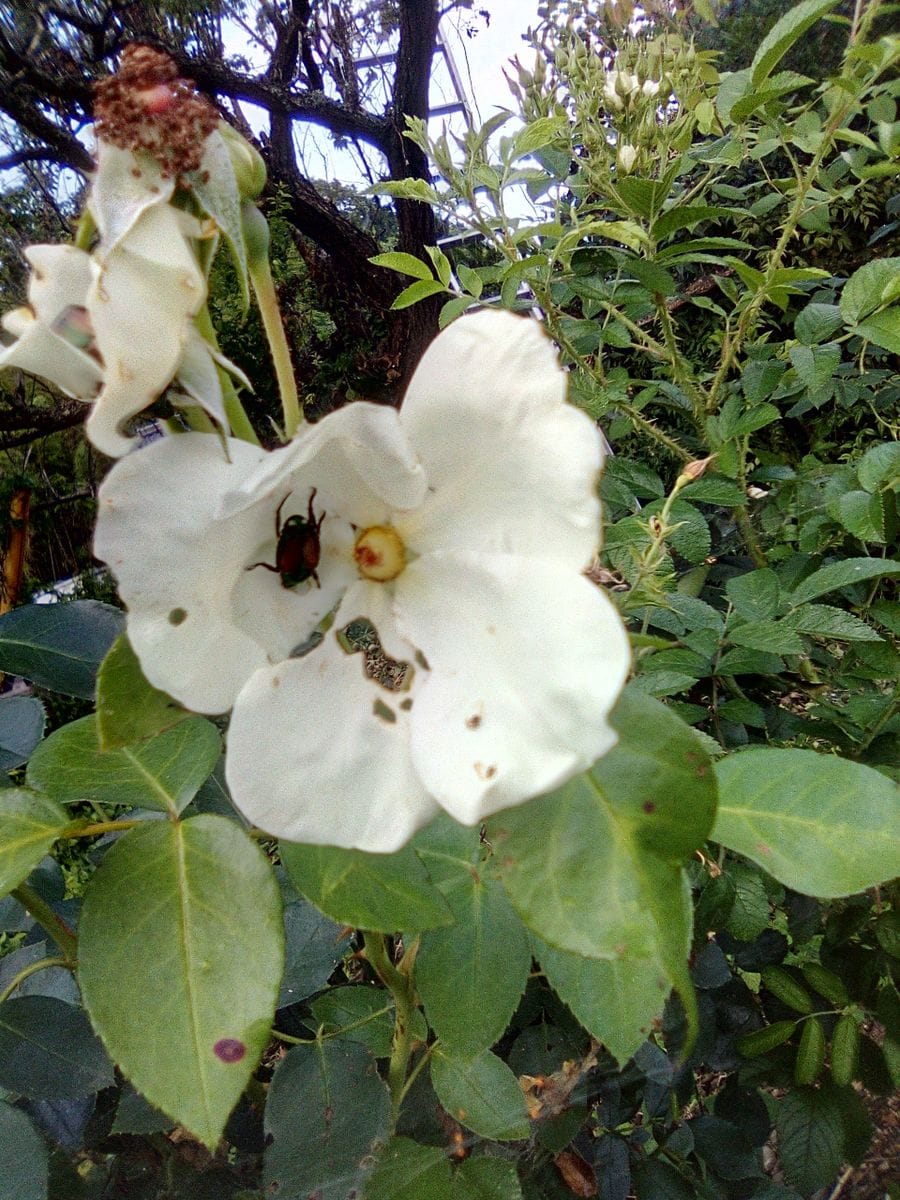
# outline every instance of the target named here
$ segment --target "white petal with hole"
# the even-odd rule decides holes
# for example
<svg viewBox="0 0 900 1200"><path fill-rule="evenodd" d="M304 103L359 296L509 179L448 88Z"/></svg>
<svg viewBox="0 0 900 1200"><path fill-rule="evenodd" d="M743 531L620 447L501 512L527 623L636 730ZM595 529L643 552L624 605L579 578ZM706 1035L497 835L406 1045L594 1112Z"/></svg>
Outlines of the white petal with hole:
<svg viewBox="0 0 900 1200"><path fill-rule="evenodd" d="M421 651L431 669L416 692L411 723L412 757L420 777L441 806L464 824L473 824L494 812L550 790L587 767L615 744L616 735L606 721L629 671L629 646L621 621L607 596L577 572L562 573L556 563L535 559L450 552L429 554L411 564L397 581L394 605L398 633Z"/></svg>
<svg viewBox="0 0 900 1200"><path fill-rule="evenodd" d="M392 852L402 847L416 831L440 811L413 768L409 752L408 715L399 705L404 697L381 688L365 676L362 654L345 652L331 631L320 648L307 656L256 672L237 697L228 732L227 781L235 804L248 819L268 833L294 842L335 845L375 852ZM380 701L386 708L380 714L375 705Z"/></svg>

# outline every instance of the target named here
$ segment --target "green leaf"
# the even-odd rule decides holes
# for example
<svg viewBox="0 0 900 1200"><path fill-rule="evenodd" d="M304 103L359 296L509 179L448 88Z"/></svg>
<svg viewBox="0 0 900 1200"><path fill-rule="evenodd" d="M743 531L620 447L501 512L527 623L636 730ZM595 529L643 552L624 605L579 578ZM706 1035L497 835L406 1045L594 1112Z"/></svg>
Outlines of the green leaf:
<svg viewBox="0 0 900 1200"><path fill-rule="evenodd" d="M803 1195L808 1195L833 1183L842 1165L844 1154L844 1139L841 1112L832 1088L793 1087L778 1103L776 1121L780 1157L788 1182L797 1187Z"/></svg>
<svg viewBox="0 0 900 1200"><path fill-rule="evenodd" d="M64 803L92 800L98 803L158 810L177 816L188 804L214 769L221 752L220 735L213 724L201 717L190 717L166 732L119 750L102 751L98 743L96 718L89 716L62 727L44 741L31 757L26 774L29 785Z"/></svg>
<svg viewBox="0 0 900 1200"><path fill-rule="evenodd" d="M729 882L733 890L733 899L725 923L727 930L735 937L745 941L753 941L769 924L769 902L764 882L759 871L743 863L734 863L729 865L727 873Z"/></svg>
<svg viewBox="0 0 900 1200"><path fill-rule="evenodd" d="M451 1168L446 1152L442 1147L425 1146L405 1137L395 1137L390 1140L380 1155L374 1171L365 1189L366 1200L454 1200L457 1194L451 1184Z"/></svg>
<svg viewBox="0 0 900 1200"><path fill-rule="evenodd" d="M212 217L226 241L234 262L244 310L248 309L250 300L246 249L241 211L241 199L227 143L220 131L216 129L205 139L203 156L200 167L189 175L191 189L208 215Z"/></svg>
<svg viewBox="0 0 900 1200"><path fill-rule="evenodd" d="M850 326L856 325L880 307L900 297L900 257L872 259L857 269L844 285L840 299L840 310L846 324Z"/></svg>
<svg viewBox="0 0 900 1200"><path fill-rule="evenodd" d="M824 594L867 580L884 576L900 575L900 562L874 558L850 558L829 564L812 573L795 588L790 600L795 605L815 599Z"/></svg>
<svg viewBox="0 0 900 1200"><path fill-rule="evenodd" d="M331 988L323 995L311 1002L310 1007L316 1026L323 1026L329 1035L362 1044L378 1059L390 1056L395 1019L393 998L382 988L365 985L350 985ZM421 1013L416 1010L411 1023L411 1034L424 1043L427 1039L427 1027Z"/></svg>
<svg viewBox="0 0 900 1200"><path fill-rule="evenodd" d="M874 313L852 327L852 333L889 351L894 354L900 354L900 306L896 305L880 312Z"/></svg>
<svg viewBox="0 0 900 1200"><path fill-rule="evenodd" d="M481 296L484 285L482 280L476 271L464 264L460 264L457 268L457 274L462 285L471 295L477 299Z"/></svg>
<svg viewBox="0 0 900 1200"><path fill-rule="evenodd" d="M804 652L805 644L794 628L786 621L757 620L738 625L728 631L728 638L732 644L775 654L798 654Z"/></svg>
<svg viewBox="0 0 900 1200"><path fill-rule="evenodd" d="M454 296L443 305L438 316L438 329L443 329L470 308L476 302L471 296Z"/></svg>
<svg viewBox="0 0 900 1200"><path fill-rule="evenodd" d="M8 772L26 761L43 736L45 721L45 711L41 702L32 696L7 696L0 699L0 772Z"/></svg>
<svg viewBox="0 0 900 1200"><path fill-rule="evenodd" d="M169 729L189 715L176 700L151 685L144 676L138 659L124 632L115 641L100 666L97 677L97 693L96 712L99 747L104 751L119 749Z"/></svg>
<svg viewBox="0 0 900 1200"><path fill-rule="evenodd" d="M95 1035L83 1010L50 996L30 995L0 1003L0 1086L29 1097L40 1099L74 1099L97 1092L114 1083L113 1068L99 1040Z"/></svg>
<svg viewBox="0 0 900 1200"><path fill-rule="evenodd" d="M738 615L748 621L766 620L775 616L778 610L780 598L780 588L778 578L774 571L768 568L763 568L730 578L726 583L726 594Z"/></svg>
<svg viewBox="0 0 900 1200"><path fill-rule="evenodd" d="M452 268L449 260L439 247L426 246L425 249L434 267L434 273L445 288L448 288L451 280Z"/></svg>
<svg viewBox="0 0 900 1200"><path fill-rule="evenodd" d="M95 676L100 663L124 625L124 613L92 599L45 605L32 605L16 609L0 617L0 671L21 676L49 690L86 698L93 698Z"/></svg>
<svg viewBox="0 0 900 1200"><path fill-rule="evenodd" d="M451 883L440 887L456 922L449 927L423 933L416 961L416 984L430 1024L448 1053L469 1057L490 1047L501 1037L523 994L532 960L527 935L500 884L465 866Z"/></svg>
<svg viewBox="0 0 900 1200"><path fill-rule="evenodd" d="M5 1200L48 1200L48 1160L46 1144L25 1112L0 1100L0 1178L3 1182Z"/></svg>
<svg viewBox="0 0 900 1200"><path fill-rule="evenodd" d="M430 881L427 871L409 845L394 854L375 854L333 847L304 845L280 842L280 851L283 864L295 887L324 913L342 925L384 932L406 931L414 932L451 923L453 917L443 898Z"/></svg>
<svg viewBox="0 0 900 1200"><path fill-rule="evenodd" d="M646 954L630 953L617 961L590 958L557 949L535 937L533 941L535 954L552 988L566 1004L584 1028L604 1044L620 1064L624 1064L650 1034L653 1020L661 1013L672 986L667 970L655 948ZM689 939L679 948L686 961L690 948ZM686 929L690 929L690 908L683 916ZM677 895L678 903L683 906L685 894L683 888Z"/></svg>
<svg viewBox="0 0 900 1200"><path fill-rule="evenodd" d="M660 935L653 915L656 897L677 908L681 874L676 867L707 838L714 818L716 791L710 762L689 727L657 701L628 688L615 708L612 721L620 736L619 744L588 771L550 794L496 815L489 819L487 837L494 847L497 870L512 901L526 925L551 945L591 957L618 959L630 954L648 955L658 948Z"/></svg>
<svg viewBox="0 0 900 1200"><path fill-rule="evenodd" d="M440 1102L450 1115L462 1125L485 1138L498 1141L520 1140L529 1137L530 1127L524 1096L512 1071L501 1059L487 1051L472 1058L454 1057L447 1054L439 1045L431 1059L431 1080Z"/></svg>
<svg viewBox="0 0 900 1200"><path fill-rule="evenodd" d="M799 341L810 346L826 341L844 323L840 309L837 305L811 302L797 316L794 323L794 330Z"/></svg>
<svg viewBox="0 0 900 1200"><path fill-rule="evenodd" d="M867 451L857 466L857 473L861 486L872 493L884 484L894 489L900 487L900 443L894 442L873 446Z"/></svg>
<svg viewBox="0 0 900 1200"><path fill-rule="evenodd" d="M48 797L25 789L11 788L0 791L0 896L5 895L20 884L44 857L61 832L71 822L68 814Z"/></svg>
<svg viewBox="0 0 900 1200"><path fill-rule="evenodd" d="M883 640L877 632L863 620L844 610L827 605L813 604L805 604L793 611L786 619L799 631L818 636L836 638L851 641L879 641Z"/></svg>
<svg viewBox="0 0 900 1200"><path fill-rule="evenodd" d="M367 1181L372 1172L379 1143L388 1139L391 1103L386 1085L379 1076L374 1058L364 1046L345 1041L331 1040L293 1047L277 1067L268 1094L265 1112L265 1131L270 1143L265 1153L264 1170L265 1195L276 1200L347 1200L352 1194L369 1196Z"/></svg>
<svg viewBox="0 0 900 1200"><path fill-rule="evenodd" d="M448 290L443 284L436 280L418 280L402 291L392 303L391 309L396 311L410 306L431 296L444 293Z"/></svg>
<svg viewBox="0 0 900 1200"><path fill-rule="evenodd" d="M79 983L92 1021L119 1067L148 1101L180 1122L213 1149L267 1042L283 967L283 931L279 890L266 856L230 819L204 814L186 822L152 821L129 831L113 846L87 886L79 928Z"/></svg>
<svg viewBox="0 0 900 1200"><path fill-rule="evenodd" d="M885 517L883 500L880 495L861 490L854 490L838 496L836 506L838 519L847 531L862 541L885 543Z"/></svg>
<svg viewBox="0 0 900 1200"><path fill-rule="evenodd" d="M453 1200L522 1200L522 1191L514 1164L494 1157L480 1156L467 1159L456 1168L453 1178ZM426 1200L423 1193L414 1200Z"/></svg>
<svg viewBox="0 0 900 1200"><path fill-rule="evenodd" d="M553 142L564 131L568 136L568 123L559 116L539 117L530 122L515 134L512 143L512 152L510 156L510 162L529 155Z"/></svg>
<svg viewBox="0 0 900 1200"><path fill-rule="evenodd" d="M874 769L836 757L807 750L754 748L722 758L714 765L721 799L712 838L757 863L779 881L797 891L822 898L854 894L900 874L900 840L890 835L896 821L898 786Z"/></svg>
<svg viewBox="0 0 900 1200"><path fill-rule="evenodd" d="M724 476L718 475L706 475L684 488L681 495L693 502L699 502L721 506L731 507L745 505L747 498L745 492L733 481Z"/></svg>
<svg viewBox="0 0 900 1200"><path fill-rule="evenodd" d="M660 215L653 224L652 233L655 240L659 241L680 229L690 227L704 220L717 220L732 214L740 214L744 210L719 206L693 205L681 205L670 208Z"/></svg>
<svg viewBox="0 0 900 1200"><path fill-rule="evenodd" d="M375 255L368 260L371 264L393 270L423 281L433 281L433 272L429 266L411 254L395 251Z"/></svg>

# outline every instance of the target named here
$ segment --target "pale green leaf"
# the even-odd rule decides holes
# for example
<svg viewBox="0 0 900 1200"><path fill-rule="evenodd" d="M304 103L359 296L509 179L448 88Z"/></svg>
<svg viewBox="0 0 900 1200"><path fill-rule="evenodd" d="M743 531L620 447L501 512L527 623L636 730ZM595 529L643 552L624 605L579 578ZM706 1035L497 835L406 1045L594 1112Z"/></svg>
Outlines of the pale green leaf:
<svg viewBox="0 0 900 1200"><path fill-rule="evenodd" d="M798 654L804 652L805 644L794 628L786 621L757 620L741 624L729 629L728 638L733 645L775 654Z"/></svg>
<svg viewBox="0 0 900 1200"><path fill-rule="evenodd" d="M900 305L896 305L879 312L875 313L853 326L851 332L895 354L900 354Z"/></svg>
<svg viewBox="0 0 900 1200"><path fill-rule="evenodd" d="M422 933L416 964L416 984L430 1024L447 1052L468 1057L490 1047L501 1037L525 990L531 959L528 938L502 887L493 879L485 878L473 869L462 869L452 883L445 884L441 889L454 916L454 925Z"/></svg>
<svg viewBox="0 0 900 1200"><path fill-rule="evenodd" d="M202 717L189 717L164 733L118 750L102 751L98 743L96 718L89 716L62 727L40 744L30 759L26 775L29 785L64 803L92 800L98 803L163 811L176 815L182 811L212 772L221 754L221 739L214 725Z"/></svg>
<svg viewBox="0 0 900 1200"><path fill-rule="evenodd" d="M716 761L714 770L719 784L720 803L712 838L756 862L782 883L799 892L819 897L852 895L900 874L900 839L896 835L899 792L896 783L869 767L830 755L795 749L751 748Z"/></svg>
<svg viewBox="0 0 900 1200"><path fill-rule="evenodd" d="M113 644L98 670L96 712L99 746L104 751L120 748L142 740L170 728L189 715L174 699L151 685L144 676L139 662L124 632Z"/></svg>
<svg viewBox="0 0 900 1200"><path fill-rule="evenodd" d="M816 604L808 604L801 606L790 614L787 620L801 632L824 637L833 637L850 641L882 641L880 635L867 623L847 611L826 605Z"/></svg>
<svg viewBox="0 0 900 1200"><path fill-rule="evenodd" d="M393 270L413 277L419 280L433 281L433 273L429 266L414 256L405 252L391 251L372 256L368 261L374 265Z"/></svg>
<svg viewBox="0 0 900 1200"><path fill-rule="evenodd" d="M780 596L780 588L778 578L774 571L769 568L761 568L728 579L726 583L726 593L736 613L745 620L752 621L764 620L774 617L778 611Z"/></svg>
<svg viewBox="0 0 900 1200"><path fill-rule="evenodd" d="M442 1105L452 1117L465 1127L485 1138L498 1141L520 1140L529 1137L530 1126L523 1094L513 1071L499 1058L487 1050L473 1058L451 1057L438 1046L431 1059L431 1079L436 1093Z"/></svg>
<svg viewBox="0 0 900 1200"><path fill-rule="evenodd" d="M430 881L428 873L410 845L392 854L375 854L333 847L304 845L281 842L280 849L283 864L295 887L324 913L342 925L384 932L403 930L412 932L449 924L453 918L443 898Z"/></svg>
<svg viewBox="0 0 900 1200"><path fill-rule="evenodd" d="M148 1101L180 1122L209 1147L213 1149L268 1040L283 967L283 928L279 890L266 856L230 819L203 814L187 822L153 821L130 830L113 846L87 886L79 928L79 984L92 1021L116 1063Z"/></svg>
<svg viewBox="0 0 900 1200"><path fill-rule="evenodd" d="M436 280L418 280L402 291L393 302L391 306L392 311L403 309L437 294L444 294L447 290L443 284Z"/></svg>
<svg viewBox="0 0 900 1200"><path fill-rule="evenodd" d="M875 558L850 558L831 563L812 573L796 587L790 599L794 605L815 599L832 591L838 590L856 583L884 576L900 575L900 562Z"/></svg>
<svg viewBox="0 0 900 1200"><path fill-rule="evenodd" d="M861 485L867 490L871 492L884 485L895 489L900 488L900 442L888 442L870 448L864 455L857 466L857 474Z"/></svg>
<svg viewBox="0 0 900 1200"><path fill-rule="evenodd" d="M227 143L221 132L217 128L206 138L201 166L188 176L191 189L208 215L214 220L231 252L244 310L248 309L250 300L246 249L241 211L241 199Z"/></svg>
<svg viewBox="0 0 900 1200"><path fill-rule="evenodd" d="M900 257L873 258L857 269L845 283L840 298L840 311L847 325L855 325L882 306L900 297Z"/></svg>
<svg viewBox="0 0 900 1200"><path fill-rule="evenodd" d="M22 788L10 788L0 791L0 897L19 885L44 857L61 832L70 822L70 817L62 808L47 796Z"/></svg>
<svg viewBox="0 0 900 1200"><path fill-rule="evenodd" d="M759 45L751 64L751 80L754 88L758 88L788 51L805 32L835 6L836 0L802 0L779 19Z"/></svg>

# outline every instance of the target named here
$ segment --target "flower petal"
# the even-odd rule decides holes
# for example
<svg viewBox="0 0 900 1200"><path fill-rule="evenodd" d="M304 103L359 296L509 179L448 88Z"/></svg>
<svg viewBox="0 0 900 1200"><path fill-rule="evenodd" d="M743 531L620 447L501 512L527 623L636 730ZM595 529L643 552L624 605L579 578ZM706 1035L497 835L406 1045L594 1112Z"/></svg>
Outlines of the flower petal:
<svg viewBox="0 0 900 1200"><path fill-rule="evenodd" d="M328 511L336 512L358 527L384 522L392 508L409 509L420 504L428 486L421 466L409 446L395 409L366 402L355 402L329 415L313 425L304 425L289 444L265 458L259 468L224 498L220 510L223 516L240 511L264 492L289 489L293 475L302 470L304 479L319 490L319 504Z"/></svg>
<svg viewBox="0 0 900 1200"><path fill-rule="evenodd" d="M235 804L248 819L268 833L294 842L333 845L379 853L398 850L440 810L420 783L410 761L408 718L388 693L365 676L361 655L344 652L333 632L327 635L324 644L307 656L255 672L236 699L228 734L227 779ZM374 705L383 694L396 720L377 715Z"/></svg>
<svg viewBox="0 0 900 1200"><path fill-rule="evenodd" d="M82 400L88 400L95 394L102 380L102 370L96 361L40 321L33 319L19 327L23 330L16 341L0 354L0 367L12 366L50 381L67 394Z"/></svg>
<svg viewBox="0 0 900 1200"><path fill-rule="evenodd" d="M92 282L91 259L87 253L72 245L39 244L28 247L23 253L33 269L29 284L29 304L39 319L51 323L69 306L85 306L88 292Z"/></svg>
<svg viewBox="0 0 900 1200"><path fill-rule="evenodd" d="M586 567L600 540L597 476L603 459L600 432L585 414L566 403L566 375L560 368L551 342L536 322L499 311L487 310L456 320L432 342L416 370L401 409L401 422L428 475L429 493L420 510L395 522L399 534L418 553L450 548L540 556L580 569Z"/></svg>
<svg viewBox="0 0 900 1200"><path fill-rule="evenodd" d="M454 552L428 555L410 564L396 582L394 605L399 633L422 652L430 669L415 692L412 720L412 757L422 781L444 809L461 822L471 825L491 813L552 789L588 766L614 745L617 737L606 721L626 678L630 659L627 634L610 600L582 576L541 560Z"/></svg>
<svg viewBox="0 0 900 1200"><path fill-rule="evenodd" d="M125 236L129 234L143 214L153 206L167 203L173 194L175 178L164 178L159 164L150 156L143 154L138 157L130 150L117 147L101 139L97 147L97 169L93 177L88 198L88 208L97 226L104 254L111 252Z"/></svg>
<svg viewBox="0 0 900 1200"><path fill-rule="evenodd" d="M98 348L105 365L104 385L87 424L88 438L104 452L115 457L131 449L131 441L118 433L122 423L152 403L170 383L186 347L189 320L201 308L205 295L205 283L181 231L176 211L165 206L144 213L139 229L141 238L166 247L164 262L157 262L130 251L131 238L125 238L97 270L97 276L87 299Z"/></svg>

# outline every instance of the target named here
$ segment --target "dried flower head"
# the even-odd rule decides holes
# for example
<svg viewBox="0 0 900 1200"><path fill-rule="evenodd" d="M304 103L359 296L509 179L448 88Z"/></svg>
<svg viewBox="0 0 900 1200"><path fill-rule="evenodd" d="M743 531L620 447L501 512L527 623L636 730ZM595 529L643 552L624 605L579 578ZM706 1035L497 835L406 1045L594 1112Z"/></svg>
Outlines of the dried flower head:
<svg viewBox="0 0 900 1200"><path fill-rule="evenodd" d="M131 44L124 49L118 72L95 86L95 117L97 137L117 147L135 152L144 151L158 162L165 177L175 177L200 167L206 138L217 127L219 116L211 102L196 92L192 83L179 75L177 66L167 55L143 44Z"/></svg>

